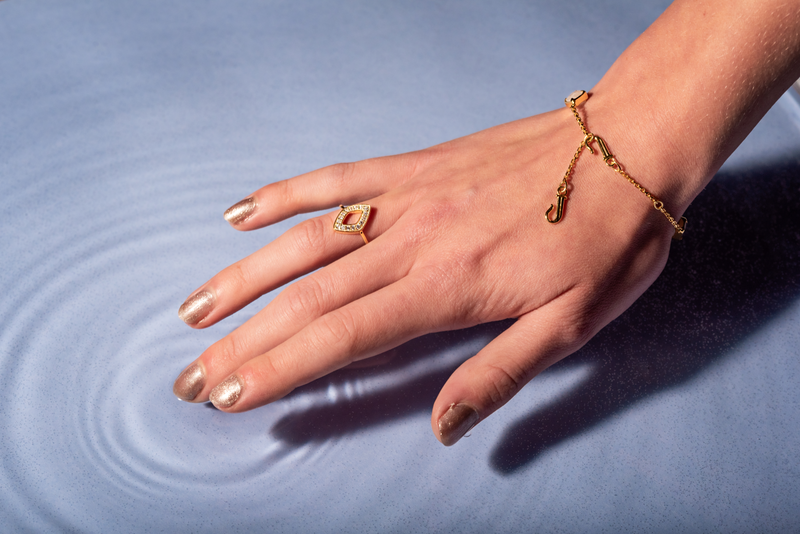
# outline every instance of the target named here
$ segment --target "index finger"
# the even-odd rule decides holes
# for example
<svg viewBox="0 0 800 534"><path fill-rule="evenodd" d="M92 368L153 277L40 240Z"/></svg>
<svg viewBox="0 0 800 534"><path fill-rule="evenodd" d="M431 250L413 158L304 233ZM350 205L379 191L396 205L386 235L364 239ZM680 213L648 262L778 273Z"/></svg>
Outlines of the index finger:
<svg viewBox="0 0 800 534"><path fill-rule="evenodd" d="M357 162L341 163L329 166L285 180L267 185L225 211L224 218L237 230L251 230L270 225L295 215L334 207L340 204L350 204L381 195L393 187L402 183L412 176L419 163L420 151L405 154L369 159Z"/></svg>

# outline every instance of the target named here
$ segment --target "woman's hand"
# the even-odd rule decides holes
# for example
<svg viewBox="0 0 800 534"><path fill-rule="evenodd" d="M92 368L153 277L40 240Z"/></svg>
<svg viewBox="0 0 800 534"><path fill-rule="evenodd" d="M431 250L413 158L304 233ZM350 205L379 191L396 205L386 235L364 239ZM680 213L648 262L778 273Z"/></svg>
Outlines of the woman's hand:
<svg viewBox="0 0 800 534"><path fill-rule="evenodd" d="M532 376L574 351L633 302L659 274L667 257L672 227L634 187L603 164L598 155L584 154L575 168L563 221L554 225L545 221L545 209L556 201L556 189L583 135L569 110L563 109L504 125L419 152L335 166L266 186L226 213L237 229L253 230L297 214L353 203L369 203L374 211L365 231L371 242L333 232L333 212L303 222L255 254L227 268L201 287L181 308L181 317L194 327L205 328L260 296L310 271L314 273L292 284L252 319L205 351L176 381L174 392L184 400L211 401L225 412L243 411L277 400L295 388L352 362L373 356L422 334L515 317L514 325L456 370L446 383L433 407L432 426L437 437L448 446L510 399ZM602 137L629 173L662 200L676 219L780 95L800 76L799 0L736 0L723 11L711 0L678 0L617 59L582 109L590 131Z"/></svg>
<svg viewBox="0 0 800 534"><path fill-rule="evenodd" d="M311 271L316 271L288 287L253 318L205 351L176 381L174 392L183 400L212 401L221 411L241 412L275 401L297 387L361 359L369 358L423 334L516 317L516 323L453 373L433 406L432 429L443 444L452 445L479 421L493 413L542 370L581 347L595 333L624 310L656 279L665 262L673 229L649 201L595 155L585 151L574 171L563 221L550 225L544 217L583 134L569 110L565 109L510 123L418 152L333 166L266 186L226 212L226 217L238 230L258 229L296 214L347 204L366 203L373 208L365 233L371 242L365 245L360 236L335 233L332 227L338 210L302 222L261 250L225 269L199 288L181 309L181 317L196 329L209 326L272 290Z"/></svg>

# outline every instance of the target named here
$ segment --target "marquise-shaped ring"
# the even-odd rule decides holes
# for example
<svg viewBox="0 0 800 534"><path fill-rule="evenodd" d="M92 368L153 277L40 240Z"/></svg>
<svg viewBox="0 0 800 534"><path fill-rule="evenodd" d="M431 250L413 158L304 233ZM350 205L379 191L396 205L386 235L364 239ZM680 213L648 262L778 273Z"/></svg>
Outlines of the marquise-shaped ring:
<svg viewBox="0 0 800 534"><path fill-rule="evenodd" d="M370 205L364 204L357 204L349 206L340 205L341 209L334 222L333 228L335 232L349 234L360 234L365 243L368 243L368 240L364 233L364 229L369 218L371 209ZM359 218L354 224L345 224L345 219L352 213L361 213Z"/></svg>

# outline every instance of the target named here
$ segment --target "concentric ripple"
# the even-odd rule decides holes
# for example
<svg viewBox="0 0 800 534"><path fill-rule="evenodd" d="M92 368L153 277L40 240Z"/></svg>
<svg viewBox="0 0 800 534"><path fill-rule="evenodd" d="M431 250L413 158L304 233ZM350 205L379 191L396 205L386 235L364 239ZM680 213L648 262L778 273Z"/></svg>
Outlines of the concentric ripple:
<svg viewBox="0 0 800 534"><path fill-rule="evenodd" d="M427 388L417 404L394 406L398 413L355 418L362 426L318 425L310 414L335 409L364 409L384 393L432 379L439 385L458 363L478 351L493 334L489 331L465 337L419 343L381 369L351 370L311 385L269 407L238 415L225 414L209 407L176 401L170 386L181 369L207 346L252 315L260 303L205 331L193 331L178 320L176 310L183 298L218 269L253 250L286 228L283 224L256 234L232 233L219 215L224 208L209 191L221 190L227 173L253 172L244 162L222 163L196 168L169 168L117 177L116 188L126 192L120 202L98 202L92 197L104 188L103 179L88 185L97 192L54 212L52 220L40 221L42 238L21 255L19 265L4 277L0 369L4 402L0 406L0 438L4 443L2 483L14 497L7 504L33 528L93 529L98 507L140 514L143 507L218 505L221 494L235 498L237 509L251 510L258 518L266 490L295 484L298 466L325 465L330 475L331 457L341 451L337 444L412 415L426 421L435 388ZM120 162L96 160L74 172L99 177ZM333 491L340 476L331 476L325 483L314 482L312 493ZM45 180L42 191L28 191L25 196L59 196ZM297 438L311 426L316 434L307 439ZM74 225L58 222L72 217ZM135 160L125 165L136 170ZM427 435L425 423L418 428Z"/></svg>
<svg viewBox="0 0 800 534"><path fill-rule="evenodd" d="M0 532L494 532L602 531L764 530L776 516L790 528L798 523L796 381L796 303L782 324L726 365L714 363L712 379L698 373L741 338L722 335L733 314L759 317L749 297L780 290L795 296L796 276L781 275L778 285L742 285L755 291L731 297L716 328L713 313L685 313L686 289L708 283L711 263L689 265L631 329L635 335L604 345L609 353L545 373L454 448L439 447L429 426L431 404L454 367L475 353L505 325L423 337L391 352L381 367L341 370L257 411L234 415L174 399L171 383L187 363L270 301L271 294L208 330L191 330L176 317L179 304L210 276L285 232L296 220L248 234L232 230L222 217L224 210L265 184L332 163L414 150L558 106L566 91L594 84L620 52L666 8L669 2L614 1L601 10L586 0L563 10L563 2L463 2L456 9L430 2L292 2L40 0L36 2L0 1ZM786 160L785 179L773 179L770 165L751 176L774 202L738 202L724 191L713 197L745 208L740 214L706 201L707 239L684 241L684 248L722 257L741 216L743 232L735 241L755 243L771 259L763 221L786 210L796 186L797 126L774 109L772 127L752 133L738 163L743 169ZM591 367L619 349L626 357L599 374ZM600 44L576 63L574 38ZM667 307L683 318L654 337ZM718 351L696 364L695 341ZM775 269L795 273L794 254ZM798 117L796 101L781 100L791 117ZM592 385L583 395L568 395L579 382ZM653 360L637 354L656 344ZM678 376L681 388L660 389ZM645 400L628 408L626 394ZM797 226L777 224L788 236Z"/></svg>

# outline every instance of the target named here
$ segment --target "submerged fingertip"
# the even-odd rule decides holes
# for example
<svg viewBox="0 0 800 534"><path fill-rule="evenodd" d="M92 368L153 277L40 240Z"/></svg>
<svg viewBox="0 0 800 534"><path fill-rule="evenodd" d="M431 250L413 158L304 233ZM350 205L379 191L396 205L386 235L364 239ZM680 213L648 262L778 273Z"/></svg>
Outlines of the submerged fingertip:
<svg viewBox="0 0 800 534"><path fill-rule="evenodd" d="M187 325L194 326L204 319L211 311L215 303L215 296L210 290L203 290L197 292L189 297L179 308L178 315Z"/></svg>
<svg viewBox="0 0 800 534"><path fill-rule="evenodd" d="M206 377L203 365L198 362L189 366L183 370L174 383L173 388L173 392L179 400L190 402L194 400L205 385Z"/></svg>
<svg viewBox="0 0 800 534"><path fill-rule="evenodd" d="M438 439L444 445L449 447L456 443L479 422L480 416L474 408L464 403L452 403L446 412L439 418L438 425Z"/></svg>
<svg viewBox="0 0 800 534"><path fill-rule="evenodd" d="M257 207L257 203L255 197L252 196L238 202L226 210L223 215L226 221L234 227L243 223L250 219L253 215Z"/></svg>

